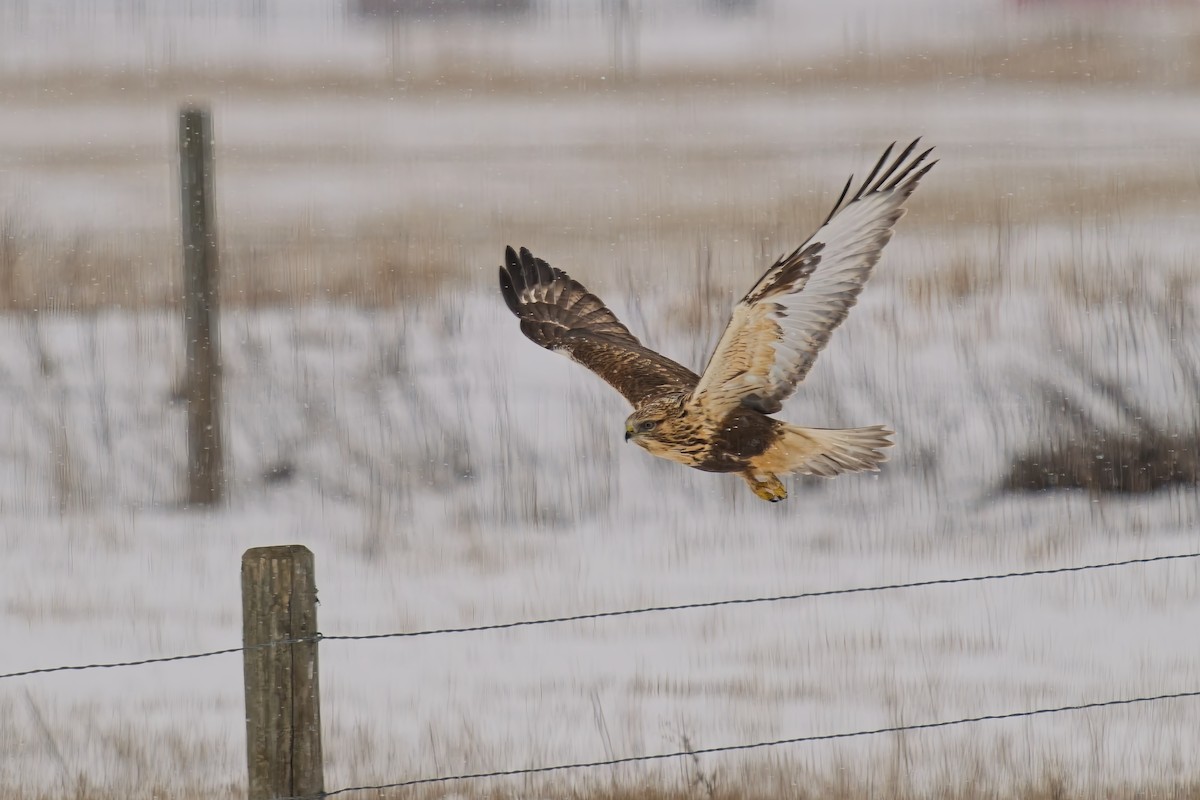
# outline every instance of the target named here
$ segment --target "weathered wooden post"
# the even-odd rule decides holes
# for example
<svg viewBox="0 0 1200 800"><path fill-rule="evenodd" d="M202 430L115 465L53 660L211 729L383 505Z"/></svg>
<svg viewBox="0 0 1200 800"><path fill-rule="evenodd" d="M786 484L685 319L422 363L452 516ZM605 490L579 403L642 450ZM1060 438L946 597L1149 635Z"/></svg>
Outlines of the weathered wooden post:
<svg viewBox="0 0 1200 800"><path fill-rule="evenodd" d="M188 414L188 505L212 505L220 502L223 488L223 454L220 418L221 386L218 327L218 248L213 203L212 123L210 113L204 109L185 106L179 117L179 142L184 285L184 308L186 355L186 391Z"/></svg>
<svg viewBox="0 0 1200 800"><path fill-rule="evenodd" d="M320 797L324 792L319 699L316 593L313 552L300 545L254 548L245 552L242 561L242 573L244 670L249 782L248 800L272 800L279 798ZM292 641L293 643L262 647L269 642Z"/></svg>

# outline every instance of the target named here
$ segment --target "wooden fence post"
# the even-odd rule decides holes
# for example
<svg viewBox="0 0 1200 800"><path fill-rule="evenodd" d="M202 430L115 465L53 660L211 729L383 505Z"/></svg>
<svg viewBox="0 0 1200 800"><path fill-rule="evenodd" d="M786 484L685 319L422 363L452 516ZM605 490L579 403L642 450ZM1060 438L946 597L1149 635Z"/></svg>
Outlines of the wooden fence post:
<svg viewBox="0 0 1200 800"><path fill-rule="evenodd" d="M188 505L213 505L220 502L223 488L223 452L220 420L221 390L218 327L218 251L213 202L212 124L210 113L204 109L188 107L181 110L179 117L179 142L184 285L184 308L186 355L186 390L188 414Z"/></svg>
<svg viewBox="0 0 1200 800"><path fill-rule="evenodd" d="M303 639L317 636L316 599L313 553L300 544L249 549L242 557L243 630L245 695L249 784L248 800L269 800L294 797L320 797L324 791L320 721L317 640L248 649L273 641Z"/></svg>

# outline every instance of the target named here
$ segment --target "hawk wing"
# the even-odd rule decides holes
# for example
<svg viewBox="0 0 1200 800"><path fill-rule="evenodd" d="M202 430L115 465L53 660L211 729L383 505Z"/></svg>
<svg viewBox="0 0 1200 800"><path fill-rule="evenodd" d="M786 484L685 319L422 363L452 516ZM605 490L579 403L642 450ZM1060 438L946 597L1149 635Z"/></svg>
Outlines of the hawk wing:
<svg viewBox="0 0 1200 800"><path fill-rule="evenodd" d="M521 321L520 330L535 343L550 350L562 353L596 373L636 407L649 398L672 391L691 392L699 377L689 369L643 346L602 302L564 272L535 257L523 247L519 255L509 246L506 251L506 265L499 270L500 288L508 307Z"/></svg>
<svg viewBox="0 0 1200 800"><path fill-rule="evenodd" d="M769 414L778 412L810 369L835 328L844 320L880 257L883 246L891 239L893 227L904 213L902 205L935 162L922 165L932 148L910 160L919 140L915 140L885 169L894 145L890 145L863 184L843 207L853 175L819 231L791 254L780 258L760 279L736 307L690 399L718 417L741 405Z"/></svg>

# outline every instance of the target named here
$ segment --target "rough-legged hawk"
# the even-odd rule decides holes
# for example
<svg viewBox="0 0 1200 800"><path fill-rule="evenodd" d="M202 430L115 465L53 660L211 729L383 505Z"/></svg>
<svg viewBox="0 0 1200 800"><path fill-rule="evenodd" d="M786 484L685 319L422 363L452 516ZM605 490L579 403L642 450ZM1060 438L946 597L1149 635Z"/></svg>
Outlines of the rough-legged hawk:
<svg viewBox="0 0 1200 800"><path fill-rule="evenodd" d="M778 476L793 473L830 477L846 472L878 469L893 432L882 426L845 429L804 428L771 418L808 373L821 349L854 304L904 211L903 204L935 162L925 162L932 148L912 158L916 140L890 163L891 145L856 192L847 200L853 175L818 232L789 255L783 256L764 274L737 306L702 375L642 345L600 299L566 274L522 248L519 254L509 247L499 274L501 292L527 338L544 347L564 354L598 374L635 406L626 422L625 437L657 456L708 472L739 472L758 497L775 503L788 495Z"/></svg>

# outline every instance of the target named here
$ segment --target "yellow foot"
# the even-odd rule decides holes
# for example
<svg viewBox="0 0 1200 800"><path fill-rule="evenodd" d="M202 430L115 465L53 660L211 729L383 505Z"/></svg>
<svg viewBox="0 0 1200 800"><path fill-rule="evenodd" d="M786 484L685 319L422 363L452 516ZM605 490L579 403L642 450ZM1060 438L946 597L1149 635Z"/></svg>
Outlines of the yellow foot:
<svg viewBox="0 0 1200 800"><path fill-rule="evenodd" d="M765 480L757 480L756 476L744 472L743 476L756 496L764 500L775 503L786 499L788 493L782 482L775 475L767 475Z"/></svg>

